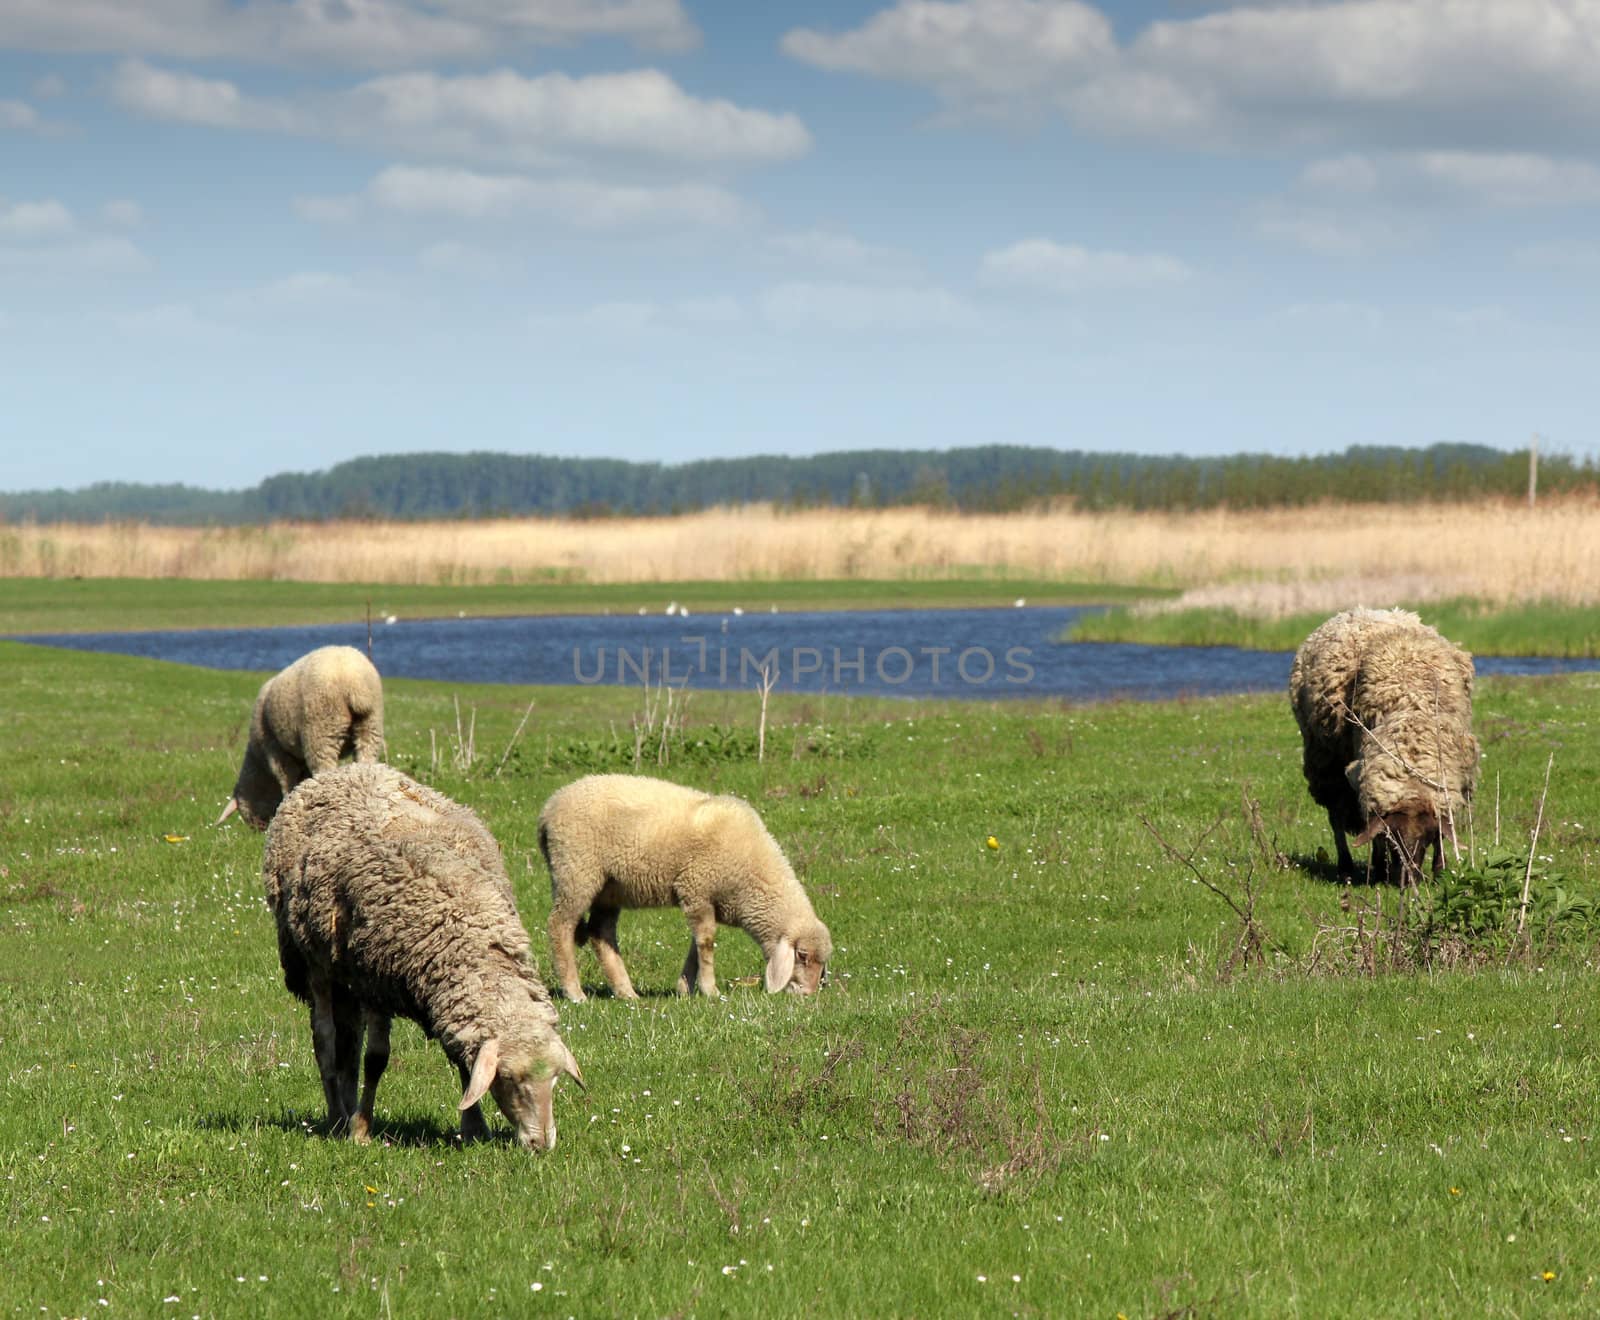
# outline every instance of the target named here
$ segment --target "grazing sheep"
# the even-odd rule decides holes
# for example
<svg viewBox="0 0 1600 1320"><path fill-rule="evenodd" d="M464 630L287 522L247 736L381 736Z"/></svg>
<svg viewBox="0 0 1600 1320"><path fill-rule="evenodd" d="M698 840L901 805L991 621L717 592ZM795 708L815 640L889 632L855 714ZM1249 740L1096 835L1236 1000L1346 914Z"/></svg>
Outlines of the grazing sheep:
<svg viewBox="0 0 1600 1320"><path fill-rule="evenodd" d="M1337 849L1340 877L1354 879L1356 871L1344 835L1353 833L1357 846L1375 841L1371 870L1378 877L1396 880L1418 873L1429 845L1434 849L1434 873L1442 867L1443 837L1454 838L1456 816L1471 802L1480 750L1471 732L1471 698L1474 670L1472 659L1409 611L1353 609L1334 616L1313 631L1295 654L1290 677L1291 701L1304 743L1304 773L1312 798L1326 809Z"/></svg>
<svg viewBox="0 0 1600 1320"><path fill-rule="evenodd" d="M817 917L790 864L751 806L734 796L715 796L649 777L596 774L571 783L548 798L539 818L539 846L551 870L552 902L549 927L556 978L570 1001L585 1000L576 969L576 945L592 939L603 971L617 997L637 997L616 946L620 909L681 905L690 926L691 944L676 991L687 996L695 985L707 996L717 996L712 954L717 923L743 928L763 950L767 991L816 992L833 948L829 931Z"/></svg>
<svg viewBox="0 0 1600 1320"><path fill-rule="evenodd" d="M383 699L380 676L370 660L353 646L326 646L308 653L262 684L253 712L248 744L232 796L216 823L223 824L236 810L251 827L264 831L284 796L302 781L337 765L347 751L359 762L381 761L384 752Z"/></svg>
<svg viewBox="0 0 1600 1320"><path fill-rule="evenodd" d="M563 1072L581 1083L578 1066L557 1030L557 1014L534 964L496 842L473 812L383 764L349 764L307 779L284 800L267 833L263 870L267 903L274 914L286 987L310 1005L313 1042L333 1128L344 1126L359 1143L369 1139L376 1087L388 1061L390 1018L397 1014L415 1020L457 1066L463 1086L461 1136L468 1141L488 1133L478 1101L490 1090L524 1147L549 1150L556 1143L553 1086ZM366 1030L365 1087L356 1103L357 1062Z"/></svg>

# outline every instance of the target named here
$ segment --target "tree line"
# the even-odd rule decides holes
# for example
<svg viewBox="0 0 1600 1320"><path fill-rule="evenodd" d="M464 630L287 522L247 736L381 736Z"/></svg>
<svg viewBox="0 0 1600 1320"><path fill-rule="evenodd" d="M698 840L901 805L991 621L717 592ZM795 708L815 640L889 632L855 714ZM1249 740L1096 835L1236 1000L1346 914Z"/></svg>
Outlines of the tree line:
<svg viewBox="0 0 1600 1320"><path fill-rule="evenodd" d="M1354 446L1335 454L1296 456L1249 454L1203 457L1161 456L995 445L946 450L860 450L801 457L762 456L671 464L494 453L418 453L357 458L318 472L278 474L249 489L216 491L178 484L96 483L80 489L0 493L0 521L45 523L125 520L177 525L248 524L277 520L474 518L535 515L618 516L680 513L711 507L764 502L786 507L883 507L916 504L972 511L1008 511L1063 500L1085 509L1192 510L1223 506L1245 509L1306 505L1323 501L1398 502L1520 496L1526 492L1529 453L1474 445L1438 444L1425 448ZM1593 460L1543 453L1538 467L1541 494L1595 489L1600 477Z"/></svg>

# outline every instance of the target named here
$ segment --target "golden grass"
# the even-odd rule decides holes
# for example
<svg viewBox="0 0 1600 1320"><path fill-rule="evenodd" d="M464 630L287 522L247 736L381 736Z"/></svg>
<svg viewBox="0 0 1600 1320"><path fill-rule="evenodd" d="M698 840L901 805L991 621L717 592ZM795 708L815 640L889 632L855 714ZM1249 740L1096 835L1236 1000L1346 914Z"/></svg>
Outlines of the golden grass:
<svg viewBox="0 0 1600 1320"><path fill-rule="evenodd" d="M1321 608L1341 603L1466 595L1497 603L1539 599L1570 604L1600 603L1600 502L1573 497L1530 510L1517 504L1337 505L1272 511L1169 513L1047 511L968 515L925 509L783 511L767 506L712 510L683 516L610 520L526 519L408 523L339 522L222 529L173 528L123 524L0 527L0 572L11 576L160 577L456 584L568 579L598 583L700 580L940 578L978 574L1071 581L1224 589L1211 603L1257 602L1256 608Z"/></svg>

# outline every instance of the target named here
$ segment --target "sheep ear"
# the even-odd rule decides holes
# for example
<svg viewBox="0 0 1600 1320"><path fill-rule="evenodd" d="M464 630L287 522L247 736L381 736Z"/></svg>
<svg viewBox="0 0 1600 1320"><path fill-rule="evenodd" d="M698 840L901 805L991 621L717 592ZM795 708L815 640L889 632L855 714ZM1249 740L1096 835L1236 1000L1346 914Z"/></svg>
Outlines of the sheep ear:
<svg viewBox="0 0 1600 1320"><path fill-rule="evenodd" d="M1382 817L1375 816L1368 821L1365 829L1351 841L1356 846L1363 846L1372 842L1372 840L1384 830L1385 822Z"/></svg>
<svg viewBox="0 0 1600 1320"><path fill-rule="evenodd" d="M576 1060L563 1040L560 1044L563 1057L562 1071L573 1079L580 1088L586 1092L586 1087Z"/></svg>
<svg viewBox="0 0 1600 1320"><path fill-rule="evenodd" d="M1353 760L1345 766L1344 774L1347 782L1353 790L1359 791L1359 780L1361 768L1361 760Z"/></svg>
<svg viewBox="0 0 1600 1320"><path fill-rule="evenodd" d="M495 1076L500 1053L498 1038L492 1038L480 1046L466 1090L460 1102L459 1109L465 1111L479 1102L487 1091Z"/></svg>
<svg viewBox="0 0 1600 1320"><path fill-rule="evenodd" d="M239 804L237 797L231 797L215 823L215 826L219 826L226 822L238 809Z"/></svg>
<svg viewBox="0 0 1600 1320"><path fill-rule="evenodd" d="M792 941L786 936L780 940L767 964L765 972L765 990L770 993L781 992L789 983L793 974L795 959L795 949Z"/></svg>

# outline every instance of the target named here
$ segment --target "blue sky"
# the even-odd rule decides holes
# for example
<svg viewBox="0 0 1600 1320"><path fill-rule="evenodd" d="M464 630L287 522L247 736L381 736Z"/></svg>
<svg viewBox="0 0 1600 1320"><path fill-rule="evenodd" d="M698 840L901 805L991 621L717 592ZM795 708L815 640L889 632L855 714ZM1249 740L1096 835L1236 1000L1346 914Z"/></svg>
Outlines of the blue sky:
<svg viewBox="0 0 1600 1320"><path fill-rule="evenodd" d="M998 442L1161 453L1322 452L1352 444L1545 443L1580 456L1598 450L1592 378L1600 353L1600 0L1301 0L1273 3L900 0L896 3L656 0L0 0L0 490L140 479L233 487L363 454L445 449L664 459Z"/></svg>

